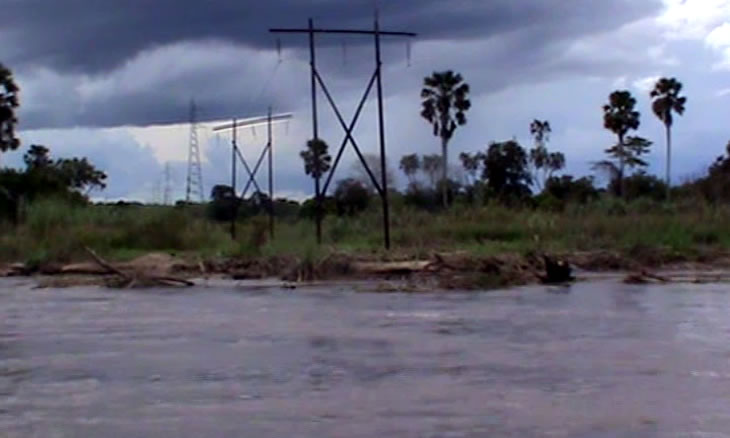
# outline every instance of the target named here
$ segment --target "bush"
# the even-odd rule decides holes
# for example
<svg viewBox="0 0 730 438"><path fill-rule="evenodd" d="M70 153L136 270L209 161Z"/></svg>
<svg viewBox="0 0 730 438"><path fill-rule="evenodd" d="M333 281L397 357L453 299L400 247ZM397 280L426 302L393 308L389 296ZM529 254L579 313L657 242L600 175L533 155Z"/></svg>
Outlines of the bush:
<svg viewBox="0 0 730 438"><path fill-rule="evenodd" d="M576 180L572 175L564 175L562 176L553 176L547 180L543 194L560 201L569 202L573 202L583 204L596 200L599 196L599 192L594 186L592 177L583 177Z"/></svg>
<svg viewBox="0 0 730 438"><path fill-rule="evenodd" d="M367 188L359 181L353 178L349 178L338 182L334 196L338 216L348 215L353 216L367 209L370 202L370 194Z"/></svg>

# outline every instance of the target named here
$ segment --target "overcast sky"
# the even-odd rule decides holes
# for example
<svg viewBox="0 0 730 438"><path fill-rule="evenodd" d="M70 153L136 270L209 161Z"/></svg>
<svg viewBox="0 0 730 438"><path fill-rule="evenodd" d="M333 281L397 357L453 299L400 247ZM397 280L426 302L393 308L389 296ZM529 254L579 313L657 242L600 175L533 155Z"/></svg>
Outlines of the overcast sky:
<svg viewBox="0 0 730 438"><path fill-rule="evenodd" d="M0 0L0 61L13 70L21 89L20 131L24 149L35 142L47 145L56 156L86 156L109 175L109 188L96 197L159 200L163 193L165 164L169 162L176 197L184 196L188 135L189 101L194 97L200 108L205 191L229 179L228 135L217 136L209 129L222 119L261 116L271 104L276 112L294 112L295 120L275 127L277 196L304 197L313 190L297 154L311 134L307 41L304 35L281 35L281 52L269 27L306 27L309 16L321 27L370 28L373 24L374 0L270 0L266 2L167 0ZM529 123L536 118L550 120L553 130L550 147L566 153L569 173L584 175L614 138L602 128L601 106L614 89L629 89L637 96L643 119L639 134L654 140L650 170L660 174L665 159L662 126L651 113L648 91L658 76L676 76L683 82L689 99L686 116L675 120L675 180L701 172L712 159L723 152L730 137L730 0L379 0L383 29L418 32L409 49L404 39L389 39L384 50L388 158L394 169L403 153L438 153L439 143L419 114L419 92L424 75L449 68L461 72L471 86L473 106L468 115L469 124L456 132L449 153L454 161L460 151L482 151L491 141L515 138L529 146ZM346 118L351 115L374 69L372 39L365 37L322 36L317 43L319 66ZM356 135L365 152L377 151L376 106L368 102ZM320 108L321 135L335 150L342 140L342 130L322 97ZM265 142L263 128L241 132L242 149L251 162ZM349 149L336 178L347 178L354 155ZM19 165L23 150L0 157L3 165Z"/></svg>

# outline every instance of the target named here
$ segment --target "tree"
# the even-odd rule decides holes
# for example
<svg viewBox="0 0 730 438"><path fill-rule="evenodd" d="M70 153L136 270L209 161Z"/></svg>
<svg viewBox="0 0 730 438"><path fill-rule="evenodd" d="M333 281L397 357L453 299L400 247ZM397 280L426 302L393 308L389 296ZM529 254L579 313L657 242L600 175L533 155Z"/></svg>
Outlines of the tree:
<svg viewBox="0 0 730 438"><path fill-rule="evenodd" d="M353 216L358 213L367 209L370 201L370 193L362 182L353 178L348 178L338 182L334 195L337 211L339 216L345 215Z"/></svg>
<svg viewBox="0 0 730 438"><path fill-rule="evenodd" d="M442 172L443 164L442 157L435 154L431 155L424 155L422 161L422 169L428 178L430 183L430 188L436 188L437 175Z"/></svg>
<svg viewBox="0 0 730 438"><path fill-rule="evenodd" d="M648 153L652 142L642 137L634 136L636 137L627 137L623 145L617 144L609 148L604 151L615 161L607 160L600 161L593 164L593 169L606 173L609 177L609 185L612 189L613 193L618 196L623 196L626 188L625 179L625 168L633 169L647 167L649 164L640 157Z"/></svg>
<svg viewBox="0 0 730 438"><path fill-rule="evenodd" d="M666 180L667 200L669 197L671 182L671 128L673 124L673 113L683 115L687 98L679 95L683 86L676 78L660 78L656 84L650 95L653 101L652 106L653 112L665 126L666 132L666 146L667 150L666 165Z"/></svg>
<svg viewBox="0 0 730 438"><path fill-rule="evenodd" d="M589 202L598 198L598 191L594 186L592 177L583 177L576 179L570 175L554 176L546 181L544 193L552 197L561 201L565 201L576 202L580 204L584 204Z"/></svg>
<svg viewBox="0 0 730 438"><path fill-rule="evenodd" d="M23 160L26 166L26 169L30 171L35 170L48 168L52 165L52 161L49 155L50 151L47 147L40 145L31 145L28 151L23 156Z"/></svg>
<svg viewBox="0 0 730 438"><path fill-rule="evenodd" d="M559 152L549 152L546 145L549 140L552 130L548 121L542 121L535 119L530 126L530 131L535 143L535 147L530 150L529 159L531 169L532 181L538 192L541 192L545 187L546 182L552 177L554 173L562 170L565 166L565 155Z"/></svg>
<svg viewBox="0 0 730 438"><path fill-rule="evenodd" d="M370 177L359 159L352 164L351 171L354 179L360 182L370 193L375 193L377 190ZM381 169L382 169L380 157L374 154L363 154L363 157L373 175L378 182L378 185L381 185ZM395 174L392 168L386 164L386 180L389 188L395 187Z"/></svg>
<svg viewBox="0 0 730 438"><path fill-rule="evenodd" d="M444 207L448 207L448 174L448 144L458 126L467 124L466 113L472 105L468 97L470 89L468 84L464 83L461 75L449 70L444 72L435 72L429 77L424 78L424 86L421 92L422 104L421 116L427 120L433 127L433 134L441 139L442 151L442 199Z"/></svg>
<svg viewBox="0 0 730 438"><path fill-rule="evenodd" d="M50 157L50 152L47 147L40 145L31 145L28 151L24 154L23 159L26 166L26 173L38 182L40 191L46 193L54 191L62 192L68 190L73 190L87 195L94 189L105 190L107 174L97 169L85 158L58 159L54 162Z"/></svg>
<svg viewBox="0 0 730 438"><path fill-rule="evenodd" d="M534 139L536 147L545 147L547 142L549 141L550 134L552 133L551 127L549 121L542 121L535 119L530 126L530 132Z"/></svg>
<svg viewBox="0 0 730 438"><path fill-rule="evenodd" d="M644 170L640 170L632 175L625 178L625 198L628 200L632 200L642 198L647 198L655 201L659 201L666 196L666 187L664 181L653 175L647 174ZM608 189L612 189L610 185Z"/></svg>
<svg viewBox="0 0 730 438"><path fill-rule="evenodd" d="M328 145L322 140L318 139L308 140L305 150L300 152L300 155L304 162L305 168L305 173L318 181L325 173L329 171L331 164L331 157L328 152Z"/></svg>
<svg viewBox="0 0 730 438"><path fill-rule="evenodd" d="M630 155L622 151L626 146L626 136L629 131L633 130L637 130L640 125L640 113L635 110L636 100L629 91L614 91L609 97L609 103L603 106L604 118L604 127L617 135L618 143L613 147L605 151L619 159L616 168L616 176L618 180L619 196L623 195L623 180L626 163L625 158ZM614 150L616 152L608 152Z"/></svg>
<svg viewBox="0 0 730 438"><path fill-rule="evenodd" d="M321 244L322 238L321 224L322 222L322 194L320 188L320 179L331 168L331 157L328 152L328 147L327 143L320 139L312 139L307 142L305 151L301 151L300 155L304 162L305 169L305 173L314 179L315 187L316 209L315 213L317 241Z"/></svg>
<svg viewBox="0 0 730 438"><path fill-rule="evenodd" d="M87 195L94 189L102 190L106 188L106 182L107 175L103 172L97 169L85 158L74 158L70 159L58 159L54 165L65 185L74 190L77 190Z"/></svg>
<svg viewBox="0 0 730 438"><path fill-rule="evenodd" d="M215 185L211 191L211 200L208 206L208 214L211 219L221 222L229 222L233 220L238 216L238 212L241 202L234 190L231 186L225 185Z"/></svg>
<svg viewBox="0 0 730 438"><path fill-rule="evenodd" d="M530 191L529 187L531 179L528 169L528 161L527 154L522 146L514 140L491 144L483 158L483 177L487 182L487 186L491 191L504 200L519 198L529 195Z"/></svg>
<svg viewBox="0 0 730 438"><path fill-rule="evenodd" d="M216 185L212 188L210 197L212 201L218 201L235 199L236 195L231 186L225 185Z"/></svg>
<svg viewBox="0 0 730 438"><path fill-rule="evenodd" d="M401 158L400 163L400 168L409 180L409 185L413 185L415 182L417 173L421 167L421 163L420 159L418 155L414 153L415 154L406 155Z"/></svg>
<svg viewBox="0 0 730 438"><path fill-rule="evenodd" d="M477 174L479 170L480 166L480 162L482 158L480 153L471 154L467 152L462 152L459 157L461 161L464 170L466 174L469 178L469 184L474 184L477 179Z"/></svg>
<svg viewBox="0 0 730 438"><path fill-rule="evenodd" d="M19 94L19 88L14 81L11 71L0 63L0 152L18 149L20 142L15 136L15 130L17 123L15 112L19 105L18 92Z"/></svg>
<svg viewBox="0 0 730 438"><path fill-rule="evenodd" d="M25 202L32 201L44 197L57 197L66 201L84 203L88 201L87 196L91 190L97 188L102 189L106 187L105 181L107 177L105 173L97 169L85 158L78 158L51 160L49 148L39 145L33 145L23 156L26 167L23 171L6 169L0 172L0 217L4 211L12 213L12 217L17 224L19 216L20 206Z"/></svg>
<svg viewBox="0 0 730 438"><path fill-rule="evenodd" d="M720 201L726 201L730 199L730 140L726 147L726 153L718 157L709 168L707 175L691 184L706 200L712 203Z"/></svg>

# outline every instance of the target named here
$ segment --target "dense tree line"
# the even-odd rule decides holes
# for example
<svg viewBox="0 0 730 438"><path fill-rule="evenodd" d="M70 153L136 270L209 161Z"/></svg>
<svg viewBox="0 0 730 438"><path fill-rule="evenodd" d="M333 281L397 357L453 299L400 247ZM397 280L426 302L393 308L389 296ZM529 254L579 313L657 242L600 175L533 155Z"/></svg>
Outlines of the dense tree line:
<svg viewBox="0 0 730 438"><path fill-rule="evenodd" d="M449 167L448 146L458 128L468 123L466 114L472 106L469 97L470 87L459 73L447 71L434 73L423 80L421 115L429 124L440 141L441 154L407 154L400 159L398 166L408 183L403 193L391 193L396 197L401 196L405 204L432 210L447 208L455 202L476 205L498 202L514 205L560 207L568 203L588 204L602 196L613 196L628 200L646 198L658 201L668 200L672 190L681 194L691 192L713 202L722 199L730 199L726 194L730 188L730 166L730 148L727 157L720 157L710 169L708 175L696 181L672 188L671 181L671 132L675 114L684 115L687 98L681 95L682 85L676 78L660 78L650 93L653 113L666 128L666 175L664 180L647 173L648 164L645 158L653 145L652 141L637 134L642 122L636 99L628 90L617 90L608 95L608 102L602 107L604 128L615 134L616 142L604 148L606 158L592 163L594 171L608 179L605 187L597 187L593 176L577 177L561 174L568 160L562 152L549 150L552 128L548 120L534 120L528 128L534 142L529 151L515 139L490 143L483 151L463 152L459 155L460 168ZM350 214L366 208L365 193L369 182L360 177L341 181L332 199L323 195L324 203L336 207L329 210ZM316 179L321 176L309 172L314 154L310 147L301 154L305 161L305 170ZM320 154L328 158L326 143L319 140ZM372 165L371 169L379 176L380 168ZM344 207L351 197L353 207Z"/></svg>

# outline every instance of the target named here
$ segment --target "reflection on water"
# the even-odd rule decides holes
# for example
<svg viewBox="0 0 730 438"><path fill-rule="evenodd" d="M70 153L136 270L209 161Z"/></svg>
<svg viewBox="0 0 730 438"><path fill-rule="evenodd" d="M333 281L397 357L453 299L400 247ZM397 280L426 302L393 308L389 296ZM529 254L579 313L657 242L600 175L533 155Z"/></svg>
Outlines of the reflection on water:
<svg viewBox="0 0 730 438"><path fill-rule="evenodd" d="M726 286L626 286L607 282L575 285L572 289L531 288L484 294L385 295L356 293L347 289L251 292L239 288L201 289L182 294L170 291L116 292L93 289L33 290L28 284L0 282L0 437L367 437L382 436L395 437L721 437L730 435L730 300Z"/></svg>

